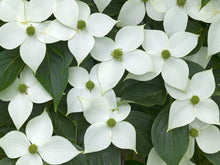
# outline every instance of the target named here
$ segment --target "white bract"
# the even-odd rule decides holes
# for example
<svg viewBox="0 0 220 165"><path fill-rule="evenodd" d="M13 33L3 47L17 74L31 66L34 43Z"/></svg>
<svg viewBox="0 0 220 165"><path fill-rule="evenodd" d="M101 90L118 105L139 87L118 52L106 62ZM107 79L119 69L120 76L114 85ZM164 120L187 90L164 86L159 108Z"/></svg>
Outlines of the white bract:
<svg viewBox="0 0 220 165"><path fill-rule="evenodd" d="M112 0L93 0L97 7L99 11L99 12L103 12L108 5L109 5Z"/></svg>
<svg viewBox="0 0 220 165"><path fill-rule="evenodd" d="M20 78L17 78L13 84L6 89L4 91L0 92L0 99L4 101L10 101L8 108L9 114L11 118L17 129L21 129L20 128L28 118L30 115L32 111L33 107L33 103L43 103L48 101L52 99L52 98L37 80L34 76L32 71L28 68L26 67L20 74Z"/></svg>
<svg viewBox="0 0 220 165"><path fill-rule="evenodd" d="M191 80L188 80L188 83L186 92L183 92L172 87L166 84L165 84L167 92L174 98L176 99L171 105L169 116L169 120L168 129L169 130L186 125L192 122L197 118L202 121L209 124L218 124L219 126L219 109L217 104L210 98L213 93L214 93L215 89L215 83L214 76L211 70L201 72L197 73L193 76Z"/></svg>
<svg viewBox="0 0 220 165"><path fill-rule="evenodd" d="M84 138L85 153L95 152L100 151L105 149L112 143L116 146L123 149L133 149L136 153L136 133L134 127L130 123L123 121L129 115L131 108L129 104L124 104L117 106L116 99L115 95L109 95L109 97L105 97L96 99L90 99L89 103L88 105L88 101L82 101L83 105L87 105L84 111L84 115L87 121L92 124L86 131Z"/></svg>
<svg viewBox="0 0 220 165"><path fill-rule="evenodd" d="M151 60L147 53L141 50L137 49L142 43L144 39L144 30L143 26L126 26L118 31L115 38L115 42L111 39L106 37L100 38L96 38L95 42L95 46L91 52L92 57L99 61L102 61L99 67L98 72L99 81L101 85L102 91L104 93L112 88L119 82L123 75L125 71L125 69L129 72L134 74L141 75L145 73L153 70Z"/></svg>
<svg viewBox="0 0 220 165"><path fill-rule="evenodd" d="M119 23L117 23L117 26L122 27L122 26L131 25L136 25L140 23L143 19L145 16L146 11L148 15L148 16L153 19L158 21L162 21L164 16L165 15L158 12L152 7L150 2L147 0L129 0L125 2L120 11L118 18Z"/></svg>
<svg viewBox="0 0 220 165"><path fill-rule="evenodd" d="M23 0L2 0L0 3L0 19L9 23L7 23L0 27L0 46L6 49L13 49L20 46L20 55L23 60L35 73L45 56L46 50L46 43L50 43L58 41L53 38L47 36L41 33L41 30L44 29L48 22L40 23L45 20L52 14L53 10L53 0L30 0L30 2Z"/></svg>
<svg viewBox="0 0 220 165"><path fill-rule="evenodd" d="M190 124L190 138L196 141L200 149L204 152L210 154L216 153L216 152L220 151L220 132L219 128L213 125L207 124L196 119L195 121Z"/></svg>
<svg viewBox="0 0 220 165"><path fill-rule="evenodd" d="M110 17L104 14L98 13L94 13L90 15L90 10L89 6L85 3L83 2L77 1L79 8L79 16L77 19L77 25L67 27L67 26L68 25L59 23L59 21L55 20L54 22L49 25L45 31L46 34L60 40L69 40L68 42L68 46L70 50L76 59L78 64L79 65L86 57L90 52L94 46L95 42L94 36L95 37L103 37L110 32L114 25L117 22Z"/></svg>
<svg viewBox="0 0 220 165"><path fill-rule="evenodd" d="M166 31L169 36L177 32L184 31L186 29L188 21L188 15L187 8L189 7L193 8L194 6L193 2L191 2L195 0L150 0L152 6L157 12L165 14L164 17L164 21L163 23L165 31Z"/></svg>
<svg viewBox="0 0 220 165"><path fill-rule="evenodd" d="M144 41L142 45L144 49L150 56L153 62L154 72L147 73L143 75L128 74L127 79L131 78L142 81L147 81L152 79L161 73L164 80L169 85L181 90L186 90L187 83L189 72L188 66L185 61L180 58L183 57L190 53L196 46L198 41L198 35L193 34L188 32L178 32L174 34L169 38L168 38L167 34L162 31L156 30L145 30L145 37Z"/></svg>
<svg viewBox="0 0 220 165"><path fill-rule="evenodd" d="M36 117L29 121L26 127L26 136L23 132L17 131L12 131L8 133L0 139L0 146L5 152L8 157L12 159L19 158L16 163L16 165L43 165L42 158L46 162L50 164L61 164L66 162L70 160L80 153L80 151L77 151L75 147L66 139L60 136L52 136L53 132L53 126L51 120L45 110L41 115Z"/></svg>

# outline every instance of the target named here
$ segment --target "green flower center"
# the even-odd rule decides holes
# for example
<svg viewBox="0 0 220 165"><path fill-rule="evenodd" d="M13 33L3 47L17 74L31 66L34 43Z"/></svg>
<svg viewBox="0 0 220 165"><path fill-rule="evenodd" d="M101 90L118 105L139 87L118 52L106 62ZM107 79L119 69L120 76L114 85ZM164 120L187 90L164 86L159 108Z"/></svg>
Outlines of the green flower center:
<svg viewBox="0 0 220 165"><path fill-rule="evenodd" d="M89 80L86 84L86 88L89 90L90 90L94 89L95 85L94 82L93 82Z"/></svg>
<svg viewBox="0 0 220 165"><path fill-rule="evenodd" d="M190 135L190 136L194 137L194 138L199 136L199 131L198 130L193 128L194 129L191 129L189 133Z"/></svg>
<svg viewBox="0 0 220 165"><path fill-rule="evenodd" d="M122 49L115 49L111 54L114 59L120 61L123 59L123 53Z"/></svg>
<svg viewBox="0 0 220 165"><path fill-rule="evenodd" d="M170 58L171 54L169 50L163 50L161 53L161 55L163 59L167 59Z"/></svg>
<svg viewBox="0 0 220 165"><path fill-rule="evenodd" d="M149 0L142 0L143 2L147 2Z"/></svg>
<svg viewBox="0 0 220 165"><path fill-rule="evenodd" d="M193 105L195 105L199 103L200 102L200 98L198 96L194 95L191 99L192 100L190 100Z"/></svg>
<svg viewBox="0 0 220 165"><path fill-rule="evenodd" d="M19 92L21 93L25 93L27 89L27 86L24 84L20 84L18 87Z"/></svg>
<svg viewBox="0 0 220 165"><path fill-rule="evenodd" d="M115 119L112 118L107 121L107 125L111 128L115 127L116 123Z"/></svg>
<svg viewBox="0 0 220 165"><path fill-rule="evenodd" d="M26 28L26 32L29 36L33 36L35 33L35 29L32 25Z"/></svg>
<svg viewBox="0 0 220 165"><path fill-rule="evenodd" d="M82 20L79 20L77 24L77 28L81 30L84 30L86 27L86 22Z"/></svg>
<svg viewBox="0 0 220 165"><path fill-rule="evenodd" d="M37 145L33 144L31 144L28 149L31 154L33 154L37 153L38 148Z"/></svg>
<svg viewBox="0 0 220 165"><path fill-rule="evenodd" d="M186 0L177 0L177 4L180 6L184 6L186 4Z"/></svg>

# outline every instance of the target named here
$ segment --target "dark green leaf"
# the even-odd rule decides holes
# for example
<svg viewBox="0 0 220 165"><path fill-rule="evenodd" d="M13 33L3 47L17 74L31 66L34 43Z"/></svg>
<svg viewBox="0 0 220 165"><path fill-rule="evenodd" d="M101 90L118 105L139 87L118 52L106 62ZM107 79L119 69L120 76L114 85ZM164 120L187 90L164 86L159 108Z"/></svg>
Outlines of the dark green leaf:
<svg viewBox="0 0 220 165"><path fill-rule="evenodd" d="M5 89L13 83L16 78L19 74L24 65L24 64L20 57L18 49L14 49L16 50L5 50L1 52L0 53L0 91L4 90Z"/></svg>
<svg viewBox="0 0 220 165"><path fill-rule="evenodd" d="M68 83L69 67L73 58L72 54L69 52L66 43L62 42L60 42L55 44L49 45L47 51L46 56L44 60L37 71L36 76L39 81L44 87L52 96L54 99L54 105L55 111L61 99L65 89Z"/></svg>
<svg viewBox="0 0 220 165"><path fill-rule="evenodd" d="M179 163L186 152L188 147L189 139L189 130L188 126L183 127L174 129L168 132L167 132L169 111L169 106L165 107L167 108L164 108L154 121L152 128L152 133L151 131L153 145L160 156L168 165L176 165Z"/></svg>
<svg viewBox="0 0 220 165"><path fill-rule="evenodd" d="M8 113L8 103L6 102L0 101L0 115L1 113L0 118L0 127L6 124L10 119L10 117Z"/></svg>
<svg viewBox="0 0 220 165"><path fill-rule="evenodd" d="M136 111L131 111L130 115L128 116L127 121L131 123L135 128L136 130L137 140L137 149L138 155L145 156L147 156L152 147L151 136L151 128L153 123L153 119L146 114L142 112Z"/></svg>
<svg viewBox="0 0 220 165"><path fill-rule="evenodd" d="M202 4L201 3L201 8L199 9L201 9L207 5L211 0L201 0Z"/></svg>
<svg viewBox="0 0 220 165"><path fill-rule="evenodd" d="M205 70L199 65L195 63L190 61L186 61L189 67L189 76L190 78L195 74L199 72L201 72Z"/></svg>
<svg viewBox="0 0 220 165"><path fill-rule="evenodd" d="M166 99L166 91L164 87L164 83L162 79L159 77L158 77L153 80L145 82L136 81L132 80L127 80L127 82L126 87L123 89L122 96L121 96L123 100L127 100L133 102L131 103L139 104L145 106L152 106L158 104L162 105L163 104L165 103Z"/></svg>
<svg viewBox="0 0 220 165"><path fill-rule="evenodd" d="M3 158L5 159L0 160L0 165L15 165L16 160L11 159L7 158Z"/></svg>
<svg viewBox="0 0 220 165"><path fill-rule="evenodd" d="M212 163L214 164L212 165L220 165L220 152L213 154L205 154L206 158Z"/></svg>
<svg viewBox="0 0 220 165"><path fill-rule="evenodd" d="M137 161L131 160L127 160L125 163L125 165L144 165L142 163Z"/></svg>

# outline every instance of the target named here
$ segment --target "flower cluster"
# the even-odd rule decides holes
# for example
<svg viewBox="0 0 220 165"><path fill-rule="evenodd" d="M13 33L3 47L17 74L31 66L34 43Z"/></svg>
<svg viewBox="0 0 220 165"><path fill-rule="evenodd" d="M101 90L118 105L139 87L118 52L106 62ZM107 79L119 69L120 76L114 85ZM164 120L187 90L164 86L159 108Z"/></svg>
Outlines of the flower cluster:
<svg viewBox="0 0 220 165"><path fill-rule="evenodd" d="M0 19L2 23L0 30L0 44L2 51L19 49L19 56L25 65L18 71L15 79L5 88L0 91L0 100L8 103L8 113L16 129L6 133L0 140L0 146L8 157L12 159L19 158L15 165L42 165L44 161L50 164L61 164L69 161L81 153L86 154L105 150L112 144L118 148L132 150L137 154L137 138L136 127L126 120L133 110L134 100L125 99L115 90L119 88L128 88L118 86L126 81L146 82L154 80L161 76L166 90L170 97L170 103L166 102L166 105L170 104L167 128L167 133L179 128L187 127L189 141L187 150L179 161L179 165L194 164L191 160L194 154L195 142L204 153L211 154L220 152L219 108L216 102L211 98L217 88L213 69L206 69L209 62L220 50L220 0L211 0L204 5L203 0L128 0L124 2L117 16L113 17L103 13L107 7L111 5L111 0L93 0L99 12L92 12L88 3L77 0L0 0ZM67 49L75 59L75 63L58 54L62 60L69 64L67 68L68 75L66 79L69 84L64 86L61 95L66 98L66 118L80 112L89 125L84 134L83 142L84 150L79 152L77 148L67 137L58 136L53 129L52 118L50 118L49 106L56 97L49 91L54 90L62 84L55 86L45 85L38 76L39 69L49 55L49 46L61 42L67 43ZM202 36L187 30L190 20L203 22L206 26L210 25L207 34L207 46L202 46L195 52ZM147 165L168 165L155 144L148 156ZM31 117L34 104L48 105L40 116ZM188 62L193 61L203 67L203 71L199 71L192 74ZM161 21L163 28L151 28L144 18L147 18L153 22ZM81 65L90 57L93 62L91 70ZM46 78L46 73L42 77L51 83L57 79ZM4 75L0 65L0 77ZM113 38L111 31L116 31ZM23 129L24 125L26 127L25 135ZM57 64L51 69L56 69ZM63 65L62 72L66 69ZM61 74L57 72L53 75Z"/></svg>

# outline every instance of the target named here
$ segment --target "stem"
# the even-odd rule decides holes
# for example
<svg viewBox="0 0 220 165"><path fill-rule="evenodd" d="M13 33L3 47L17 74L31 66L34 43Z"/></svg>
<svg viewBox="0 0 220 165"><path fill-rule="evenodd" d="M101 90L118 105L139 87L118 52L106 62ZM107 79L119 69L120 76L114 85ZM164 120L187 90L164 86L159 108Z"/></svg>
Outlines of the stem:
<svg viewBox="0 0 220 165"><path fill-rule="evenodd" d="M121 165L124 165L125 164L126 156L126 150L123 150L122 153L122 158Z"/></svg>

